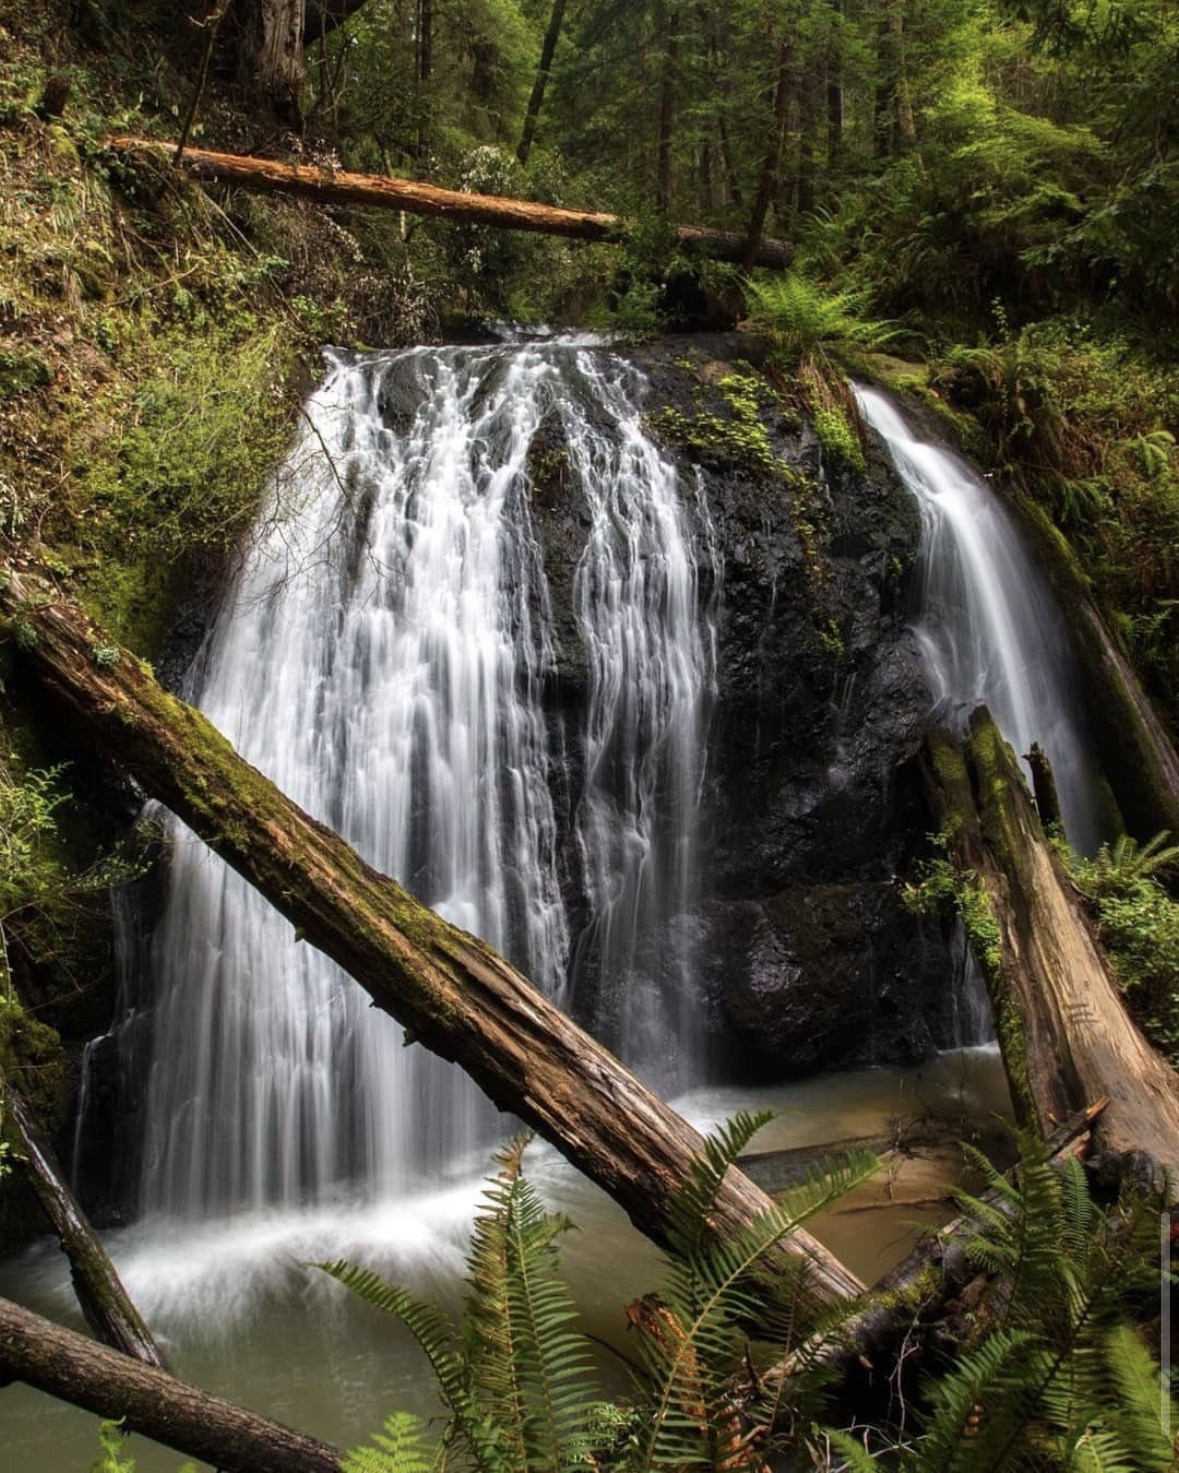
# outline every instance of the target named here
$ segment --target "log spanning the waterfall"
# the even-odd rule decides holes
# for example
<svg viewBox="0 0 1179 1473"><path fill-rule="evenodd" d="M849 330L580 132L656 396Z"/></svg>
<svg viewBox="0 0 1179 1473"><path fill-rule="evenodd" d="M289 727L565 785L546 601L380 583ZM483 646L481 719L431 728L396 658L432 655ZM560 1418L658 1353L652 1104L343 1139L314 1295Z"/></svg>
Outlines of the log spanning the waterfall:
<svg viewBox="0 0 1179 1473"><path fill-rule="evenodd" d="M22 643L46 686L82 721L94 739L264 895L296 928L291 941L307 940L349 972L380 1007L406 1026L406 1038L462 1066L500 1108L519 1115L616 1200L643 1233L665 1242L672 1198L689 1180L704 1143L698 1133L483 942L446 922L367 864L337 834L315 821L245 761L200 713L162 690L146 666L129 654L98 663L93 651L112 646L76 606L14 577L0 593L0 611L16 616L33 635ZM784 1240L757 1275L769 1295L798 1291L812 1305L827 1305L863 1291L863 1284L817 1241L801 1231ZM744 1228L772 1207L770 1198L740 1173L729 1171L711 1217L718 1235Z"/></svg>
<svg viewBox="0 0 1179 1473"><path fill-rule="evenodd" d="M1047 843L1014 756L985 710L979 708L962 743L945 730L929 737L923 758L927 784L948 841L949 852L965 883L977 887L994 923L994 935L974 951L984 971L1013 1102L1021 1122L1045 1135L1087 1101L1109 1097L1097 1128L1101 1145L1114 1151L1145 1150L1170 1174L1172 1194L1179 1190L1179 1076L1146 1042L1127 1012L1071 884Z"/></svg>
<svg viewBox="0 0 1179 1473"><path fill-rule="evenodd" d="M39 1200L69 1260L76 1297L88 1324L99 1338L117 1351L154 1367L165 1368L166 1363L147 1326L127 1292L111 1260L65 1180L52 1149L29 1106L17 1088L0 1073L0 1091Z"/></svg>
<svg viewBox="0 0 1179 1473"><path fill-rule="evenodd" d="M185 1455L203 1460L226 1473L261 1473L281 1468L284 1473L338 1473L345 1456L340 1450L179 1381L160 1368L142 1364L0 1298L0 1382L19 1380L99 1416L122 1421L126 1430L141 1433Z"/></svg>
<svg viewBox="0 0 1179 1473"><path fill-rule="evenodd" d="M459 223L554 235L589 241L616 243L626 238L633 226L625 218L609 213L576 210L514 198L449 190L421 182L386 176L351 173L188 147L181 154L180 166L202 180L229 183L258 191L283 193L306 198L322 205L346 205L395 210L417 215L441 217ZM672 228L681 249L687 253L741 265L747 243L745 234L681 224ZM176 155L176 144L117 135L106 140L105 147L118 154L171 160ZM793 250L791 243L773 239L761 241L751 264L781 269L789 263Z"/></svg>

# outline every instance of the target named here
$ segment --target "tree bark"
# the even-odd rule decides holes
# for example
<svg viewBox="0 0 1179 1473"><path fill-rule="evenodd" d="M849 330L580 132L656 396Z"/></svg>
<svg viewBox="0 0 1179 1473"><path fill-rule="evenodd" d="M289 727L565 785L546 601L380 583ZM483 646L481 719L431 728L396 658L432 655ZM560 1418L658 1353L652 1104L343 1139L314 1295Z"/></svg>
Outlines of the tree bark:
<svg viewBox="0 0 1179 1473"><path fill-rule="evenodd" d="M751 216L742 259L743 268L748 274L756 264L763 264L760 260L765 223L778 176L785 139L793 70L793 46L787 38L780 44L773 116L773 126L770 132Z"/></svg>
<svg viewBox="0 0 1179 1473"><path fill-rule="evenodd" d="M248 13L247 40L242 55L241 76L261 105L285 127L298 127L301 120L300 95L304 77L303 42L305 26L305 0L252 0Z"/></svg>
<svg viewBox="0 0 1179 1473"><path fill-rule="evenodd" d="M147 1365L165 1369L165 1361L148 1328L123 1285L114 1266L63 1177L53 1151L25 1099L11 1082L0 1075L0 1095L6 1100L19 1147L29 1169L37 1196L70 1262L75 1293L88 1325L106 1345Z"/></svg>
<svg viewBox="0 0 1179 1473"><path fill-rule="evenodd" d="M1032 779L1032 789L1037 813L1042 827L1046 830L1053 824L1063 831L1063 818L1053 770L1047 755L1038 743L1033 742L1028 753L1024 754L1024 759L1029 763Z"/></svg>
<svg viewBox="0 0 1179 1473"><path fill-rule="evenodd" d="M947 731L929 737L923 758L927 786L947 837L950 857L962 874L976 877L998 930L989 956L976 954L985 975L1014 1106L1023 1123L1049 1136L1056 1124L1094 1098L1110 1099L1098 1127L1101 1144L1115 1151L1144 1150L1172 1174L1172 1193L1179 1189L1179 1076L1147 1043L1130 1018L1084 916L1076 892L1046 842L1014 756L983 709L977 711L961 746Z"/></svg>
<svg viewBox="0 0 1179 1473"><path fill-rule="evenodd" d="M672 145L679 50L679 16L673 7L669 13L666 3L659 3L657 10L664 41L658 124L656 180L655 196L657 209L664 217L670 212L672 181Z"/></svg>
<svg viewBox="0 0 1179 1473"><path fill-rule="evenodd" d="M325 171L312 167L190 148L183 154L183 167L203 179L215 179L266 192L279 192L309 198L321 204L340 204L393 209L413 214L438 216L466 223L550 234L592 241L616 242L625 237L630 227L626 219L612 214L572 210L517 199L447 190L419 182L380 176ZM682 224L674 229L685 252L740 263L746 253L746 237L741 234ZM172 144L121 136L107 139L106 146L117 153L163 158L175 152ZM753 264L782 268L789 262L793 249L788 242L765 239L755 253Z"/></svg>
<svg viewBox="0 0 1179 1473"><path fill-rule="evenodd" d="M244 760L201 714L163 691L145 666L125 652L115 664L97 665L92 650L109 642L76 607L13 579L0 596L0 609L14 614L37 635L27 654L46 685L107 753L124 764L149 794L166 804L293 923L292 943L305 939L350 972L380 1007L406 1026L406 1043L416 1042L465 1068L499 1108L516 1113L615 1198L641 1232L665 1242L672 1199L687 1183L704 1144L699 1134L483 942L447 923L368 865L337 835L308 816ZM829 1305L862 1290L862 1284L810 1235L799 1231L770 1256L757 1278L768 1296L799 1292L803 1306ZM770 1199L739 1172L730 1171L717 1202L712 1224L721 1236L749 1225L771 1206Z"/></svg>
<svg viewBox="0 0 1179 1473"><path fill-rule="evenodd" d="M543 103L554 56L560 36L567 0L553 0L553 6L544 39L536 76L528 105L520 143L517 150L517 158L522 166L527 164Z"/></svg>
<svg viewBox="0 0 1179 1473"><path fill-rule="evenodd" d="M204 1460L225 1473L337 1473L345 1456L341 1451L176 1380L161 1369L142 1364L61 1327L6 1300L0 1298L0 1381L19 1380L102 1417L122 1420L126 1429L141 1433L181 1453Z"/></svg>

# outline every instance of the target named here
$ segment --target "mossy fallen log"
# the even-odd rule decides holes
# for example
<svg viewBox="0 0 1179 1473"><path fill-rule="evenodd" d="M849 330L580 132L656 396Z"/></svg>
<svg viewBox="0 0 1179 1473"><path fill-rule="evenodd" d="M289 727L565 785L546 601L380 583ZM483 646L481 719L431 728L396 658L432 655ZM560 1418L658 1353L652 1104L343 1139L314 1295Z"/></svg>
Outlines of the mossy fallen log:
<svg viewBox="0 0 1179 1473"><path fill-rule="evenodd" d="M1099 1124L1100 1145L1115 1151L1144 1150L1172 1175L1172 1192L1179 1188L1179 1076L1142 1036L1129 1015L1085 917L1077 893L1047 843L1014 756L985 710L977 711L962 742L945 730L930 735L923 756L926 782L962 887L964 920L987 983L998 1037L1017 1117L1045 1136L1088 1100L1109 1098Z"/></svg>
<svg viewBox="0 0 1179 1473"><path fill-rule="evenodd" d="M342 1451L179 1381L160 1368L145 1364L57 1325L6 1300L0 1298L0 1382L21 1381L102 1417L121 1421L127 1430L141 1433L185 1455L201 1459L226 1473L267 1473L280 1468L285 1473L338 1473L344 1458Z"/></svg>
<svg viewBox="0 0 1179 1473"><path fill-rule="evenodd" d="M307 815L239 755L199 712L163 691L148 668L93 627L79 608L48 589L14 578L0 593L0 610L21 627L24 657L83 730L264 895L292 924L291 945L305 939L353 975L378 1005L405 1026L407 1039L461 1065L498 1107L520 1116L612 1196L644 1234L665 1242L672 1198L687 1183L704 1144L700 1135L482 941L446 922L361 859L339 836ZM768 1295L780 1295L788 1284L814 1306L829 1305L861 1292L865 1286L811 1236L801 1231L782 1241L757 1275ZM711 1218L719 1235L745 1228L772 1206L770 1198L740 1173L729 1170Z"/></svg>
<svg viewBox="0 0 1179 1473"><path fill-rule="evenodd" d="M39 1200L70 1263L75 1294L88 1325L105 1344L148 1365L163 1368L167 1365L148 1327L127 1292L111 1260L64 1179L54 1153L26 1101L14 1085L0 1073L0 1095L7 1105L6 1113L15 1132L19 1153L26 1165Z"/></svg>
<svg viewBox="0 0 1179 1473"><path fill-rule="evenodd" d="M546 234L594 242L618 243L629 235L633 224L615 214L558 207L510 197L477 194L440 188L420 181L331 170L185 146L178 162L186 171L203 180L227 183L258 191L294 195L322 205L346 205L397 210L410 214L439 217L459 223ZM745 234L692 225L671 226L679 248L689 254L742 265L747 243ZM176 144L127 136L106 138L104 146L119 155L171 161L177 153ZM783 269L793 256L790 242L763 239L755 253L751 264Z"/></svg>

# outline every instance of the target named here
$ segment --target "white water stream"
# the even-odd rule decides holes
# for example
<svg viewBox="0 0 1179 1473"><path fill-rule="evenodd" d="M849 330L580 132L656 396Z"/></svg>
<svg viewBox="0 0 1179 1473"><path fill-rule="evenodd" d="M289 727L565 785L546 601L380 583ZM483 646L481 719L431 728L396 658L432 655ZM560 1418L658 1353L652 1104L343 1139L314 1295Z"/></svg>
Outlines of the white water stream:
<svg viewBox="0 0 1179 1473"><path fill-rule="evenodd" d="M581 966L621 980L602 1027L620 1053L672 1091L692 1081L691 932L660 969L653 960L696 899L696 804L703 764L711 644L696 611L696 551L674 471L641 430L638 375L613 356L564 345L423 350L337 361L308 407L306 425L282 481L298 486L297 516L273 520L217 624L205 657L199 704L246 758L444 917L490 941L550 996L564 992L571 930L561 888L553 791L574 785L560 768L566 744L583 756L574 825L588 920L576 942ZM201 1219L230 1210L302 1205L344 1188L372 1196L413 1187L495 1135L495 1115L460 1072L413 1048L343 973L305 946L266 902L177 825L167 908L151 945L156 1002L141 1205L148 1212ZM590 676L583 730L561 731L541 703L556 662L549 594L532 515L528 449L546 414L558 416L575 478L586 490L586 545L572 582Z"/></svg>
<svg viewBox="0 0 1179 1473"><path fill-rule="evenodd" d="M937 445L919 439L887 396L863 385L854 390L863 417L885 440L902 481L917 499L924 527L919 569L920 615L917 624L935 697L949 720L964 721L978 704L986 703L1003 737L1021 758L1037 742L1053 764L1068 841L1080 852L1094 853L1102 836L1095 800L1094 766L1084 736L1074 656L1062 616L1044 576L1034 564L1014 524L985 480L961 459Z"/></svg>

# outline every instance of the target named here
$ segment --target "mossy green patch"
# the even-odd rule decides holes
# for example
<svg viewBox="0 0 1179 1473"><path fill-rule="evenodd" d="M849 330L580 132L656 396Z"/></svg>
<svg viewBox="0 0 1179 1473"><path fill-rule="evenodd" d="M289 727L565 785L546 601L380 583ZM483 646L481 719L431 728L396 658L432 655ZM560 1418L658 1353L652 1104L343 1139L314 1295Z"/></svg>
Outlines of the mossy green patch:
<svg viewBox="0 0 1179 1473"><path fill-rule="evenodd" d="M813 416L814 427L827 465L838 471L864 474L867 468L863 450L857 433L848 416L840 406L825 407L821 406L815 409Z"/></svg>
<svg viewBox="0 0 1179 1473"><path fill-rule="evenodd" d="M108 559L86 573L82 581L83 605L96 623L110 631L116 642L150 657L158 654L165 641L178 589L178 575L175 567L159 559L142 558L121 563Z"/></svg>
<svg viewBox="0 0 1179 1473"><path fill-rule="evenodd" d="M0 398L22 393L36 387L52 382L53 372L46 360L34 351L26 349L0 349Z"/></svg>

